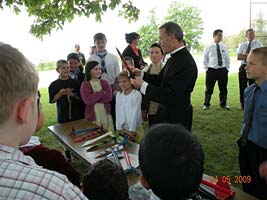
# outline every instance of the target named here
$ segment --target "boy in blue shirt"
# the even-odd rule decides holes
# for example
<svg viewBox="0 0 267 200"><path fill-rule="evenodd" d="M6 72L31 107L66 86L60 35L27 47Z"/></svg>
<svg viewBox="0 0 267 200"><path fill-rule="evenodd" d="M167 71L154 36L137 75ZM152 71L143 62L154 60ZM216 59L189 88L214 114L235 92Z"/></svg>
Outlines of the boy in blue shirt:
<svg viewBox="0 0 267 200"><path fill-rule="evenodd" d="M239 160L240 170L241 176L251 176L251 183L243 183L243 190L261 199L266 199L267 195L267 185L265 180L260 178L259 167L261 163L267 160L267 100L267 47L261 47L252 50L247 59L247 66L245 67L247 79L254 79L255 83L246 88L244 94L244 117L243 124L241 130L242 135L238 141L239 149Z"/></svg>

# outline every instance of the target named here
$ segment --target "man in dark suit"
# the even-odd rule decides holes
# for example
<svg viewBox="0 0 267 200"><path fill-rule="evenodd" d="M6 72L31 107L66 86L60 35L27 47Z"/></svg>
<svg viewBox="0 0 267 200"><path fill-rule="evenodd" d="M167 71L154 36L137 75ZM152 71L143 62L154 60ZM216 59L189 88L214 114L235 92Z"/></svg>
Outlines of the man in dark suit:
<svg viewBox="0 0 267 200"><path fill-rule="evenodd" d="M151 100L160 103L157 113L158 122L160 123L164 122L175 123L179 123L189 130L191 131L193 110L191 103L191 93L193 90L197 76L197 66L192 56L183 44L183 32L180 26L173 22L168 22L159 27L159 43L163 50L164 54L170 53L171 56L158 76L145 73L138 73L138 70L135 70L136 75L141 75L136 77L136 79L132 79L132 84L142 92L148 100Z"/></svg>

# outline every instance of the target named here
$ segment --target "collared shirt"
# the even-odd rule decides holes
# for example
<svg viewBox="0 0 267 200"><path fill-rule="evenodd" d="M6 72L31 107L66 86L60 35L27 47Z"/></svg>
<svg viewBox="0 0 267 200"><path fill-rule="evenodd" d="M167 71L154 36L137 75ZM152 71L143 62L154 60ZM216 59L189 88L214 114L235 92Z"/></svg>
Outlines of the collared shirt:
<svg viewBox="0 0 267 200"><path fill-rule="evenodd" d="M120 67L116 56L108 52L104 59L105 61L106 70L107 72L102 74L101 77L101 79L105 80L111 85L113 85L114 84L116 79L118 76L120 71ZM95 54L91 56L88 61L96 61L100 63L101 63L101 58Z"/></svg>
<svg viewBox="0 0 267 200"><path fill-rule="evenodd" d="M246 53L247 47L248 49L249 41L245 41L247 42L243 42L240 46L238 52L238 54L242 54ZM262 46L262 43L256 40L252 40L251 43L251 50L252 50L254 49ZM241 64L245 64L246 62L247 61L243 60L242 59Z"/></svg>
<svg viewBox="0 0 267 200"><path fill-rule="evenodd" d="M209 68L217 69L222 68L226 68L229 72L230 60L228 52L228 49L224 44L220 43L219 44L220 49L222 57L222 66L219 66L218 64L217 47L215 42L214 42L206 48L204 52L204 59L203 63L204 65L204 69L206 70Z"/></svg>
<svg viewBox="0 0 267 200"><path fill-rule="evenodd" d="M267 149L267 131L266 133L267 127L267 81L265 81L260 87L260 88L256 93L255 91L254 100L254 106L251 124L250 129L248 135L248 139L257 145L263 148ZM245 123L247 118L250 104L250 100L252 93L255 84L252 85L245 89L244 96L245 105L244 116L243 125L242 123L241 134L243 131L244 126L245 128Z"/></svg>
<svg viewBox="0 0 267 200"><path fill-rule="evenodd" d="M148 86L148 83L144 81L141 86L140 91L141 93L145 95L147 86ZM186 47L184 46L182 46L176 49L171 52L170 51L170 56L175 53L179 51L184 48ZM144 74L143 70L142 72L141 70L141 78L143 78Z"/></svg>
<svg viewBox="0 0 267 200"><path fill-rule="evenodd" d="M71 71L69 72L69 76L72 80L73 79L77 80L78 78L79 73L81 73L80 69L78 67L76 71Z"/></svg>
<svg viewBox="0 0 267 200"><path fill-rule="evenodd" d="M0 199L29 199L27 200L35 199L48 199L46 200L55 199L60 200L73 199L77 200L82 199L87 199L79 189L75 186L71 184L65 176L53 171L47 170L37 165L31 157L23 155L23 153L16 148L11 147L0 144Z"/></svg>

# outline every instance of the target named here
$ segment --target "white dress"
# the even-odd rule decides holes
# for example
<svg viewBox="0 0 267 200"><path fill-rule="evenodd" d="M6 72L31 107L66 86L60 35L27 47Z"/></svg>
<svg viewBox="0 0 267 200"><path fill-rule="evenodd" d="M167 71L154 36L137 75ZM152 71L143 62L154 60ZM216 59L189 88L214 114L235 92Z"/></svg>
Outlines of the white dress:
<svg viewBox="0 0 267 200"><path fill-rule="evenodd" d="M140 92L134 89L127 95L125 95L124 92L118 92L116 95L116 126L117 130L123 130L135 132L137 133L136 138L135 138L137 142L140 142L144 134L143 128L142 127L141 106L142 97Z"/></svg>

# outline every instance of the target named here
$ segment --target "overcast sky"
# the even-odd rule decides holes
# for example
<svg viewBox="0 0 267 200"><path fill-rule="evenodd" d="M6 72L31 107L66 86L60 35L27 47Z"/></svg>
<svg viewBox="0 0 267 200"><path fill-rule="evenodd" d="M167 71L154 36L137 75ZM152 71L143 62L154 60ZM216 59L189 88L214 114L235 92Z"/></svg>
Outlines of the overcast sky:
<svg viewBox="0 0 267 200"><path fill-rule="evenodd" d="M165 16L169 5L173 0L133 0L134 4L141 10L140 16L137 22L129 24L125 19L118 17L116 12L108 12L103 18L101 23L95 22L94 17L88 18L77 18L71 23L67 23L64 27L64 29L56 32L54 30L50 36L45 36L42 42L29 33L30 27L33 20L28 17L26 13L23 13L18 16L14 14L8 9L0 10L0 41L11 44L21 50L30 60L36 64L42 61L64 59L69 52L73 50L75 43L80 43L82 52L88 57L89 47L93 45L93 35L98 32L102 32L106 34L108 42L107 50L115 53L115 46L119 47L122 51L126 44L124 37L125 33L136 31L140 26L148 23L147 18L151 9L155 7L157 18L161 21L163 16ZM238 33L242 29L248 28L249 24L249 10L250 0L188 0L186 1L178 1L199 7L204 24L204 33L202 41L205 43L211 42L213 30L219 28L224 30L224 34L227 35ZM267 9L267 5L253 5L252 15L266 7L265 12Z"/></svg>

